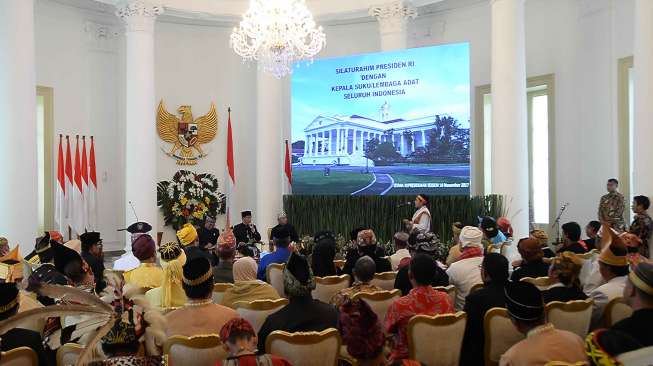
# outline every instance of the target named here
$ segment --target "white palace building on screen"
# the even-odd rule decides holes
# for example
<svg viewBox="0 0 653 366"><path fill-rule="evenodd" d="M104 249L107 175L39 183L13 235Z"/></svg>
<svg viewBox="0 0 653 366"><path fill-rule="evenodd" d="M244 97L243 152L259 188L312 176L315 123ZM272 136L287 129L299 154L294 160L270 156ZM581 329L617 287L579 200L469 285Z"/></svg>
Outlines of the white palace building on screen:
<svg viewBox="0 0 653 366"><path fill-rule="evenodd" d="M366 166L365 149L368 141L376 138L381 142L386 142L390 139L398 152L403 156L407 156L420 147L426 147L430 130L434 128L435 115L408 120L404 119L388 119L389 105L385 102L380 111L380 120L373 119L356 115L348 116L318 116L304 129L305 137L304 155L301 159L302 165L339 165ZM370 160L367 164L374 165ZM407 130L411 134L406 134Z"/></svg>

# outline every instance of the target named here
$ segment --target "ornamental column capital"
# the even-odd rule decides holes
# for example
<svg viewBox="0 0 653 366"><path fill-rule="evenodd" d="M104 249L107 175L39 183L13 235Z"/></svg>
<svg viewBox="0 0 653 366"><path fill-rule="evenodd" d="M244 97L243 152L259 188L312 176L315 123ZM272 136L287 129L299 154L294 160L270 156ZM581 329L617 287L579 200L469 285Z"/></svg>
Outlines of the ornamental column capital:
<svg viewBox="0 0 653 366"><path fill-rule="evenodd" d="M397 0L388 3L370 7L368 14L376 18L379 23L380 31L382 34L387 33L405 32L407 20L416 18L418 14L416 9L409 1L403 0Z"/></svg>
<svg viewBox="0 0 653 366"><path fill-rule="evenodd" d="M117 5L116 15L123 20L126 25L128 32L132 31L153 32L154 28L154 24L156 17L164 12L164 9L162 5L150 1L138 0L129 0Z"/></svg>

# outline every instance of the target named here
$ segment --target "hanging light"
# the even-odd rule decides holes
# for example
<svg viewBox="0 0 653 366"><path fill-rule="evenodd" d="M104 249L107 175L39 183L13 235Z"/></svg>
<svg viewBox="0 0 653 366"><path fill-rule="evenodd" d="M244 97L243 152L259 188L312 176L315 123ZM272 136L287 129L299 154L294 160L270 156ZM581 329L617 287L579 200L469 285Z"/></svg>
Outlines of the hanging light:
<svg viewBox="0 0 653 366"><path fill-rule="evenodd" d="M230 37L230 46L245 61L259 61L259 66L279 79L291 73L293 61L310 60L325 46L326 38L321 26L317 27L312 15L307 8L304 0L251 0L249 7L238 27L234 29Z"/></svg>

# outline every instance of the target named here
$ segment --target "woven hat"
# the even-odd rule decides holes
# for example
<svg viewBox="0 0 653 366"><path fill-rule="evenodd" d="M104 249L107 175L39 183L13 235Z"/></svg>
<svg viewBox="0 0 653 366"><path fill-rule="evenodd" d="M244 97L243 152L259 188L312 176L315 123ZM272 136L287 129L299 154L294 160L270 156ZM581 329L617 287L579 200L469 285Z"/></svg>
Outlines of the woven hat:
<svg viewBox="0 0 653 366"><path fill-rule="evenodd" d="M161 260L168 262L178 258L183 252L183 250L179 244L175 242L170 242L164 244L160 246L159 250L158 250L161 256Z"/></svg>
<svg viewBox="0 0 653 366"><path fill-rule="evenodd" d="M178 230L176 234L182 244L186 246L191 244L195 242L198 238L198 234L195 228L192 224L188 223Z"/></svg>

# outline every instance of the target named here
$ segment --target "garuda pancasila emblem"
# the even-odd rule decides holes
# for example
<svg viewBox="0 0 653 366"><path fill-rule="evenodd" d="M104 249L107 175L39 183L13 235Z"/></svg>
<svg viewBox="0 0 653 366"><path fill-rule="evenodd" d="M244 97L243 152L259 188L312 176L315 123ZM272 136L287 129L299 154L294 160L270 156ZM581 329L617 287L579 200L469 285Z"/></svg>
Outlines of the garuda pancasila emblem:
<svg viewBox="0 0 653 366"><path fill-rule="evenodd" d="M193 119L191 106L180 106L177 110L180 118L168 112L165 107L162 99L158 107L157 118L157 128L160 138L166 142L174 144L167 154L176 159L178 165L193 165L197 164L197 160L207 155L202 149L201 145L208 143L214 139L217 133L217 126L218 122L214 104L212 103L209 111L206 115Z"/></svg>

